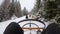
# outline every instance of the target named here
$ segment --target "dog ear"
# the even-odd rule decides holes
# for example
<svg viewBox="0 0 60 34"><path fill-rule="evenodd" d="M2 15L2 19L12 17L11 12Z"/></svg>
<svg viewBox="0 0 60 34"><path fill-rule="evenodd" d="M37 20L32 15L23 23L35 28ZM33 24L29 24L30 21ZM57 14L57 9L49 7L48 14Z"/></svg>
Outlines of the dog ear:
<svg viewBox="0 0 60 34"><path fill-rule="evenodd" d="M15 22L11 22L6 28L4 32L4 34L23 34L23 31L19 24Z"/></svg>

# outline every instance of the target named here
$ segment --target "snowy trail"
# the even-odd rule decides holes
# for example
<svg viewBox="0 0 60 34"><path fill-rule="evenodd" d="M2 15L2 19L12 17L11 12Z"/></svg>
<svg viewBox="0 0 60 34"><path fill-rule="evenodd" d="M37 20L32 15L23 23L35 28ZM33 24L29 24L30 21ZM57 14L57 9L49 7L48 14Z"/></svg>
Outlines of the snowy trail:
<svg viewBox="0 0 60 34"><path fill-rule="evenodd" d="M0 34L3 34L4 31L8 25L12 22L17 22L21 20L25 19L25 15L24 17L18 18L14 20L9 20L2 22L0 22Z"/></svg>
<svg viewBox="0 0 60 34"><path fill-rule="evenodd" d="M11 21L12 23L12 20L7 20L9 21L1 22L0 25L0 34L3 34L4 31L7 26Z"/></svg>
<svg viewBox="0 0 60 34"><path fill-rule="evenodd" d="M0 22L0 34L3 34L4 31L8 25L12 22L18 22L22 20L23 20L27 19L25 17L27 16L22 16L24 17L13 19L15 20L10 20L2 22ZM21 24L20 24L21 26L23 25ZM47 22L46 24L48 24ZM25 24L25 23L24 22L24 24ZM36 22L36 24L37 24L37 23ZM38 25L39 25L39 24L38 23ZM42 25L41 24L41 26L42 26ZM33 32L33 31L32 30L32 32ZM27 33L27 32L26 31L26 33Z"/></svg>

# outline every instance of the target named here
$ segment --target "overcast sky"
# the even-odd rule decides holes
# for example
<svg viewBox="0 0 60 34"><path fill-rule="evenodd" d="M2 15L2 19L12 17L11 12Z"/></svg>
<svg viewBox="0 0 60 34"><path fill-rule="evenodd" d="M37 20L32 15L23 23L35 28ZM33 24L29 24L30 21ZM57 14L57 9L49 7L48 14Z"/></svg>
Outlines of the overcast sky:
<svg viewBox="0 0 60 34"><path fill-rule="evenodd" d="M3 1L4 0L0 0L0 6L1 4Z"/></svg>
<svg viewBox="0 0 60 34"><path fill-rule="evenodd" d="M31 10L33 7L35 3L35 0L19 0L21 4L22 10L25 6L27 10L30 11L31 11Z"/></svg>
<svg viewBox="0 0 60 34"><path fill-rule="evenodd" d="M33 7L35 3L35 0L17 0L19 1L21 5L21 9L23 9L25 6L27 10L30 11L31 11L31 10ZM4 0L0 0L0 6L1 4L3 1Z"/></svg>

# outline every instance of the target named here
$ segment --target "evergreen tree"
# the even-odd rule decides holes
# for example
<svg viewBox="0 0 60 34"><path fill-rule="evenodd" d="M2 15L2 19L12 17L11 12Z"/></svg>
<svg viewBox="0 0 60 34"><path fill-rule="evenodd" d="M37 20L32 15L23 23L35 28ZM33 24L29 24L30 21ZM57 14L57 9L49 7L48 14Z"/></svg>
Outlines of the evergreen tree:
<svg viewBox="0 0 60 34"><path fill-rule="evenodd" d="M11 18L14 13L15 8L14 7L12 3L10 3L9 8L9 14Z"/></svg>
<svg viewBox="0 0 60 34"><path fill-rule="evenodd" d="M1 4L0 11L0 21L3 20L1 21L5 21L11 18L13 15L14 13L17 17L21 17L22 16L21 7L20 3L18 1L14 1L12 0L12 2L9 1L11 0L6 0ZM6 5L5 6L5 4L6 4Z"/></svg>
<svg viewBox="0 0 60 34"><path fill-rule="evenodd" d="M23 16L28 15L28 12L25 6L23 10L22 13L23 11Z"/></svg>
<svg viewBox="0 0 60 34"><path fill-rule="evenodd" d="M33 11L34 14L36 14L40 8L40 1L42 0L36 0L36 2L34 8L30 11Z"/></svg>
<svg viewBox="0 0 60 34"><path fill-rule="evenodd" d="M45 18L48 20L52 19L56 19L57 23L59 20L58 16L59 18L60 16L60 9L59 11L60 7L60 0L50 0L46 1L46 3L44 7L45 7L44 9L44 13L45 11L46 15L43 15L44 17Z"/></svg>
<svg viewBox="0 0 60 34"><path fill-rule="evenodd" d="M15 15L18 17L22 17L22 14L20 2L15 2Z"/></svg>
<svg viewBox="0 0 60 34"><path fill-rule="evenodd" d="M2 21L5 21L9 19L10 18L9 15L9 10L10 0L4 0L4 2L0 5L1 7L0 8L2 9L0 9L2 13L1 14Z"/></svg>
<svg viewBox="0 0 60 34"><path fill-rule="evenodd" d="M3 12L1 6L0 9L0 22L3 21Z"/></svg>
<svg viewBox="0 0 60 34"><path fill-rule="evenodd" d="M21 7L20 2L16 2L18 1L14 2L14 4L12 3L11 2L9 8L11 9L9 10L10 18L14 13L16 16L17 17L21 17L22 16Z"/></svg>
<svg viewBox="0 0 60 34"><path fill-rule="evenodd" d="M34 11L35 14L38 12L41 12L41 14L45 19L49 20L54 19L58 19L56 20L57 22L59 18L57 17L60 17L60 0L41 0L43 1L39 0L36 0L36 5L35 3L34 9L31 10ZM37 10L37 11L36 12L36 10ZM40 10L41 11L39 11L39 10ZM45 14L44 15L44 13L45 13Z"/></svg>

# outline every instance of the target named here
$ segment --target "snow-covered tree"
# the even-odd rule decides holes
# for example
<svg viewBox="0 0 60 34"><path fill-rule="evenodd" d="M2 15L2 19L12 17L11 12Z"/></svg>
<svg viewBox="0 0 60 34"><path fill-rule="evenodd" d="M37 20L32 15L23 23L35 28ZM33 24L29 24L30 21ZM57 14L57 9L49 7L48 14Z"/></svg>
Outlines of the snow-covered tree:
<svg viewBox="0 0 60 34"><path fill-rule="evenodd" d="M23 16L28 15L28 11L25 6L23 10L22 9L23 15Z"/></svg>
<svg viewBox="0 0 60 34"><path fill-rule="evenodd" d="M60 7L58 6L60 6L59 2L60 3L59 1L60 1L60 0L54 0L55 1L50 0L46 2L46 7L45 5L46 8L45 9L46 15L43 16L47 19L53 19L58 15L60 15L60 9L59 11Z"/></svg>
<svg viewBox="0 0 60 34"><path fill-rule="evenodd" d="M36 14L40 12L42 17L43 17L48 20L55 19L56 19L57 22L59 18L57 17L60 17L60 0L36 0L36 3L33 9L31 10L35 13L33 14ZM37 11L36 12L36 10L37 10Z"/></svg>
<svg viewBox="0 0 60 34"><path fill-rule="evenodd" d="M31 10L35 15L37 13L40 8L40 1L42 0L36 0L36 2L33 9Z"/></svg>
<svg viewBox="0 0 60 34"><path fill-rule="evenodd" d="M0 16L2 17L0 17L2 21L5 21L11 18L13 15L14 13L16 16L17 17L21 17L22 15L20 2L16 1L11 0L13 1L11 3L10 0L6 0L1 4L0 11Z"/></svg>
<svg viewBox="0 0 60 34"><path fill-rule="evenodd" d="M22 14L20 2L15 2L15 15L18 17L22 17Z"/></svg>

